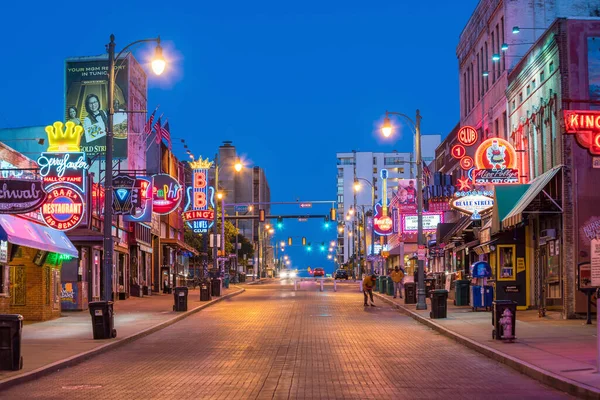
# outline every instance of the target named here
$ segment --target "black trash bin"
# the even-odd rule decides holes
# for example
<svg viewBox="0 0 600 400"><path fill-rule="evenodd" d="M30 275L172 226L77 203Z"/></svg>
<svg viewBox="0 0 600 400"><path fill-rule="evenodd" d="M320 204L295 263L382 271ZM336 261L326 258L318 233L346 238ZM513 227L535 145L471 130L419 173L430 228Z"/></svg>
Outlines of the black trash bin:
<svg viewBox="0 0 600 400"><path fill-rule="evenodd" d="M405 293L404 302L406 304L415 304L417 303L416 292L416 284L413 282L408 282L404 284Z"/></svg>
<svg viewBox="0 0 600 400"><path fill-rule="evenodd" d="M448 291L444 289L430 290L431 304L430 318L436 319L441 318L447 318L447 307Z"/></svg>
<svg viewBox="0 0 600 400"><path fill-rule="evenodd" d="M492 323L494 327L492 334L492 338L498 340L514 340L515 336L516 320L517 302L510 300L495 300L493 302Z"/></svg>
<svg viewBox="0 0 600 400"><path fill-rule="evenodd" d="M187 287L179 286L181 287L176 287L174 291L174 303L173 310L176 311L187 311L187 307L188 289Z"/></svg>
<svg viewBox="0 0 600 400"><path fill-rule="evenodd" d="M201 281L200 286L200 301L210 301L211 299L211 282L209 279L205 279Z"/></svg>
<svg viewBox="0 0 600 400"><path fill-rule="evenodd" d="M219 278L213 278L211 282L211 295L214 296L221 296L221 279Z"/></svg>
<svg viewBox="0 0 600 400"><path fill-rule="evenodd" d="M23 321L23 317L19 314L2 314L0 317L0 370L19 370L23 368L23 359L21 355L21 341Z"/></svg>
<svg viewBox="0 0 600 400"><path fill-rule="evenodd" d="M93 332L93 339L105 339L114 338L117 336L117 332L114 328L114 320L113 301L97 301L89 303L89 310L92 318Z"/></svg>
<svg viewBox="0 0 600 400"><path fill-rule="evenodd" d="M455 294L454 305L459 306L468 306L470 298L470 280L455 280Z"/></svg>

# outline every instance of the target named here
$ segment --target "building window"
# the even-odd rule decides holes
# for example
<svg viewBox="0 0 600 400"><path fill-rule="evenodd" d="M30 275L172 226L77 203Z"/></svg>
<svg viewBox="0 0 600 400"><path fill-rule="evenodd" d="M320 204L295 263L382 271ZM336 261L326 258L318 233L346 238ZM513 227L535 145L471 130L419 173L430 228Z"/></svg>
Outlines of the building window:
<svg viewBox="0 0 600 400"><path fill-rule="evenodd" d="M540 81L543 82L545 78L545 76L544 71L541 71L540 74Z"/></svg>
<svg viewBox="0 0 600 400"><path fill-rule="evenodd" d="M512 110L513 112L516 108L516 102L514 99L512 102Z"/></svg>
<svg viewBox="0 0 600 400"><path fill-rule="evenodd" d="M337 199L338 203L343 203L344 197L343 195L339 195L339 193Z"/></svg>
<svg viewBox="0 0 600 400"><path fill-rule="evenodd" d="M342 196L344 192L344 188L341 186L340 185L337 189L337 193L340 194L342 194Z"/></svg>
<svg viewBox="0 0 600 400"><path fill-rule="evenodd" d="M9 267L6 265L0 265L0 295L8 295L8 289L9 275L8 277L9 271Z"/></svg>
<svg viewBox="0 0 600 400"><path fill-rule="evenodd" d="M503 137L504 139L508 139L508 124L507 115L506 111L504 111L502 116L503 130Z"/></svg>
<svg viewBox="0 0 600 400"><path fill-rule="evenodd" d="M497 118L494 122L494 134L497 138L499 135L499 121Z"/></svg>
<svg viewBox="0 0 600 400"><path fill-rule="evenodd" d="M531 83L532 89L535 90L536 86L536 81L534 78Z"/></svg>
<svg viewBox="0 0 600 400"><path fill-rule="evenodd" d="M519 103L520 105L523 101L523 95L522 91L519 95Z"/></svg>
<svg viewBox="0 0 600 400"><path fill-rule="evenodd" d="M385 157L384 160L384 165L399 165L404 163L404 161L403 157Z"/></svg>
<svg viewBox="0 0 600 400"><path fill-rule="evenodd" d="M493 31L491 37L492 42L491 46L492 48L492 53L494 53L496 48L496 42L494 33ZM497 81L496 80L496 62L492 62L492 72L493 82Z"/></svg>
<svg viewBox="0 0 600 400"><path fill-rule="evenodd" d="M528 97L531 93L531 86L529 85L527 85L526 90L526 94Z"/></svg>
<svg viewBox="0 0 600 400"><path fill-rule="evenodd" d="M377 165L377 158L375 157L373 157L373 165Z"/></svg>
<svg viewBox="0 0 600 400"><path fill-rule="evenodd" d="M374 168L373 169L373 173L376 174L377 174L378 170L376 167Z"/></svg>
<svg viewBox="0 0 600 400"><path fill-rule="evenodd" d="M549 73L552 73L554 70L554 64L555 63L551 62L549 64Z"/></svg>

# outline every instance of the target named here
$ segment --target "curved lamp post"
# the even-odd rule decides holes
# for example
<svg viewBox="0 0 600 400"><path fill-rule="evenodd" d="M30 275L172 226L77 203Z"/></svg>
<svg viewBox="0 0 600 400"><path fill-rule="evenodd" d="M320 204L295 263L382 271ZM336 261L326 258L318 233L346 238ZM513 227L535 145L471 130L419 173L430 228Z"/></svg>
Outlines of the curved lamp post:
<svg viewBox="0 0 600 400"><path fill-rule="evenodd" d="M385 137L389 137L393 133L393 129L389 115L396 115L404 118L410 125L415 135L415 147L417 170L417 195L418 229L418 236L417 243L419 247L424 246L423 227L423 190L422 186L423 166L421 151L421 131L420 126L421 116L419 110L416 110L416 115L414 121L404 113L386 111L386 114L382 128L382 132ZM421 310L427 309L425 298L424 271L424 262L419 258L417 263L418 267L417 302L416 309Z"/></svg>
<svg viewBox="0 0 600 400"><path fill-rule="evenodd" d="M105 161L105 197L104 212L103 243L104 266L103 270L104 274L104 286L102 296L105 301L113 300L113 262L114 242L112 234L113 204L113 190L112 186L113 172L113 142L114 136L113 132L114 124L114 98L116 74L119 72L115 70L115 63L127 49L134 45L145 42L156 42L155 54L152 64L152 68L155 74L159 75L163 73L166 65L160 44L160 37L134 41L126 46L115 56L115 36L111 33L109 44L106 46L108 51L108 107Z"/></svg>

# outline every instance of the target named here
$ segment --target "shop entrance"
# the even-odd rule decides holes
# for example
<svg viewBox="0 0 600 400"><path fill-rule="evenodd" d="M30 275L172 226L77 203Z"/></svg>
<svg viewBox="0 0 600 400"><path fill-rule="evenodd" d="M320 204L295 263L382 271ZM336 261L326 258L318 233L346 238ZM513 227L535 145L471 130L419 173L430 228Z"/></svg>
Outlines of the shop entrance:
<svg viewBox="0 0 600 400"><path fill-rule="evenodd" d="M549 310L562 310L562 290L561 279L560 254L560 247L557 240L552 240L543 245L540 246L540 262L542 277L542 281L544 286L545 308Z"/></svg>

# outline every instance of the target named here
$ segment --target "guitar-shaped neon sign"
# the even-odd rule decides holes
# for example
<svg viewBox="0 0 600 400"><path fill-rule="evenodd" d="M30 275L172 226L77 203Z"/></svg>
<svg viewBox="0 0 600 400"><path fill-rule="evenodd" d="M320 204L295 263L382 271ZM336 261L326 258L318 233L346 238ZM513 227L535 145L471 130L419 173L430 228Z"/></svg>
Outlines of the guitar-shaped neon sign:
<svg viewBox="0 0 600 400"><path fill-rule="evenodd" d="M375 205L374 222L374 232L382 236L386 236L393 233L393 222L392 218L388 214L388 204L389 200L387 198L387 185L388 169L382 169L380 173L381 178L383 182L382 189L383 194L382 195L383 200Z"/></svg>

